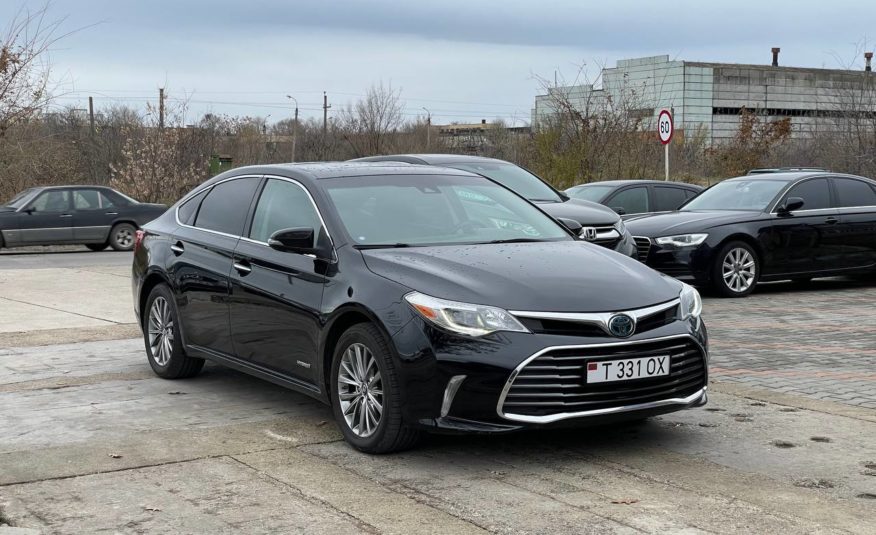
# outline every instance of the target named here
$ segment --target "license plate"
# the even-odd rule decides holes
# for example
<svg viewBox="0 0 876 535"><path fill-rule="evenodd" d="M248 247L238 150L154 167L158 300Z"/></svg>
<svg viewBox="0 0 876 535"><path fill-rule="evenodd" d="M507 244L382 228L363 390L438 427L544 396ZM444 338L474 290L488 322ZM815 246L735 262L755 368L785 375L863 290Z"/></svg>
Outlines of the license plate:
<svg viewBox="0 0 876 535"><path fill-rule="evenodd" d="M587 383L595 383L621 381L669 375L670 359L669 355L620 360L589 362L587 366Z"/></svg>

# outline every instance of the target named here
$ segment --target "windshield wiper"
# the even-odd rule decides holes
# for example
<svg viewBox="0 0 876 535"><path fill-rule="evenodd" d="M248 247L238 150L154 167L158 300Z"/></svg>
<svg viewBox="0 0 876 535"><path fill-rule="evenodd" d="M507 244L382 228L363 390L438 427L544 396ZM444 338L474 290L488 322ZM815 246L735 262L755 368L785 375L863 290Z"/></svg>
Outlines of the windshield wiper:
<svg viewBox="0 0 876 535"><path fill-rule="evenodd" d="M486 243L494 244L513 243L518 243L541 242L546 240L534 238L511 238L509 239L502 239L492 240Z"/></svg>
<svg viewBox="0 0 876 535"><path fill-rule="evenodd" d="M407 243L395 243L393 244L359 244L352 246L356 249L361 250L373 249L394 248L402 248L411 247L411 245Z"/></svg>

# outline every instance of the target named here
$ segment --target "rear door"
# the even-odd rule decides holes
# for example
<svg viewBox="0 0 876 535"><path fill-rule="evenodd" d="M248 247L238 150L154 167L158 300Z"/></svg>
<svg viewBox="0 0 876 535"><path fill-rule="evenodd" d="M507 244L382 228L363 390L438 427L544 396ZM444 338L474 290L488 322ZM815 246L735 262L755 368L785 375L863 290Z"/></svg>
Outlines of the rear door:
<svg viewBox="0 0 876 535"><path fill-rule="evenodd" d="M797 183L782 197L779 206L789 197L798 197L804 199L804 206L799 210L783 215L774 212L772 216L772 252L770 265L763 267L766 275L781 274L810 273L835 269L841 265L843 254L842 241L838 210L834 206L830 185L827 177L817 177Z"/></svg>
<svg viewBox="0 0 876 535"><path fill-rule="evenodd" d="M876 265L876 187L869 183L858 179L839 177L834 177L832 181L837 195L837 204L841 221L839 225L844 249L842 266L849 268L864 268Z"/></svg>
<svg viewBox="0 0 876 535"><path fill-rule="evenodd" d="M229 317L230 275L232 268L232 255L243 230L252 199L261 180L260 176L243 176L217 183L204 194L197 195L180 207L178 215L182 224L176 231L171 248L173 256L168 262L168 269L179 292L178 308L185 344L226 354L233 354Z"/></svg>
<svg viewBox="0 0 876 535"><path fill-rule="evenodd" d="M73 239L80 243L97 243L106 241L114 216L106 213L112 210L102 207L102 197L98 189L92 188L78 188L73 190L73 204L74 208L73 219Z"/></svg>
<svg viewBox="0 0 876 535"><path fill-rule="evenodd" d="M54 189L45 191L38 195L18 216L19 238L19 245L45 245L73 243L72 223L73 215L72 209L71 190L67 189Z"/></svg>
<svg viewBox="0 0 876 535"><path fill-rule="evenodd" d="M230 274L232 293L230 304L231 327L235 351L238 356L253 363L311 383L316 383L316 362L320 329L320 310L324 286L328 280L325 273L326 262L311 256L275 250L267 245L269 237L278 230L304 227L314 229L315 239L328 239L315 205L305 187L292 179L267 178L256 205L248 233L238 244L234 256L234 268Z"/></svg>
<svg viewBox="0 0 876 535"><path fill-rule="evenodd" d="M651 212L660 212L675 211L690 198L687 193L687 189L675 186L654 185L652 191Z"/></svg>
<svg viewBox="0 0 876 535"><path fill-rule="evenodd" d="M644 185L638 186L626 187L614 193L601 203L624 215L629 215L643 213L652 211L649 198L648 187Z"/></svg>

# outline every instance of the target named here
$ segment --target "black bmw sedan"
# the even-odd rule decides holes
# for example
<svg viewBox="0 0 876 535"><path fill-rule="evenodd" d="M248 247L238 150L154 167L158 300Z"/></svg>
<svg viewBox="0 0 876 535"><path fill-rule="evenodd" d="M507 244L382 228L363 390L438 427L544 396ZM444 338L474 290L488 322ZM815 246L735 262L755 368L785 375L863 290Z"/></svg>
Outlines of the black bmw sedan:
<svg viewBox="0 0 876 535"><path fill-rule="evenodd" d="M640 258L653 268L695 285L712 285L722 296L739 297L750 294L759 281L793 280L807 281L814 277L876 272L876 181L856 176L816 172L788 172L747 176L725 180L700 194L676 212L645 217L626 223L640 246Z"/></svg>
<svg viewBox="0 0 876 535"><path fill-rule="evenodd" d="M626 256L582 241L517 194L477 174L433 167L384 164L344 163L340 164L298 164L240 168L212 178L138 233L133 266L134 304L143 331L148 362L157 375L168 379L195 376L208 358L329 403L346 441L364 452L389 452L411 446L421 431L468 432L507 432L527 427L636 419L706 403L708 348L699 295L692 287L663 275Z"/></svg>
<svg viewBox="0 0 876 535"><path fill-rule="evenodd" d="M530 171L507 161L485 157L453 154L404 154L400 155L383 155L360 158L352 161L369 162L400 162L412 164L440 166L468 171L482 175L512 190L537 205L545 212L553 217L574 220L583 227L578 232L581 238L635 258L637 257L635 241L625 227L624 222L619 215L612 210L590 200L576 199L558 191Z"/></svg>
<svg viewBox="0 0 876 535"><path fill-rule="evenodd" d="M165 205L141 203L111 188L100 186L55 186L30 188L18 194L0 208L0 247L18 247L38 245L54 245L81 244L96 252L111 247L116 250L130 251L134 246L135 230L168 210Z"/></svg>

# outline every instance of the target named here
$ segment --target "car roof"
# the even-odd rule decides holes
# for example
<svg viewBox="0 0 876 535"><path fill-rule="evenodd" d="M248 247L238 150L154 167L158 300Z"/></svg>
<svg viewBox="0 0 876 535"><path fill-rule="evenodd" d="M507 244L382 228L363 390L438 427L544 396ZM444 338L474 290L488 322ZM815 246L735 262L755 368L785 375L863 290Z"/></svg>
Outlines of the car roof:
<svg viewBox="0 0 876 535"><path fill-rule="evenodd" d="M631 184L639 184L674 185L688 187L695 189L704 189L702 186L685 182L669 181L646 179L619 179L617 180L608 180L592 182L577 185L570 188L569 189L580 187L603 185L620 186Z"/></svg>
<svg viewBox="0 0 876 535"><path fill-rule="evenodd" d="M485 163L489 162L513 165L512 163L504 160L480 156L451 154L434 154L419 153L413 154L384 155L367 157L350 160L350 162L404 162L414 164L437 165L445 165L457 163Z"/></svg>
<svg viewBox="0 0 876 535"><path fill-rule="evenodd" d="M445 175L479 177L476 173L452 169L436 169L435 167L395 162L316 162L257 165L236 168L216 176L206 182L205 185L213 183L230 177L244 174L265 175L271 174L309 180L318 180L347 177L389 175Z"/></svg>

